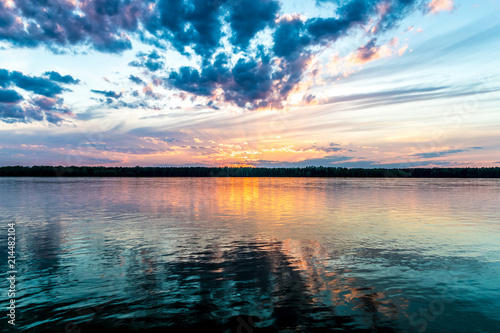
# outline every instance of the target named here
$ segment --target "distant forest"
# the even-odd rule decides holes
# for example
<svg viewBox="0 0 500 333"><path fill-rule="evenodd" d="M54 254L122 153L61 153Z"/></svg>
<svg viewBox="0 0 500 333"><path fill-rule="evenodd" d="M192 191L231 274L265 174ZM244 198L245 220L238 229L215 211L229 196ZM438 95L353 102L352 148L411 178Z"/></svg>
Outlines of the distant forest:
<svg viewBox="0 0 500 333"><path fill-rule="evenodd" d="M102 167L72 166L68 167L58 166L35 166L31 167L15 166L0 167L0 177L391 177L436 178L500 178L500 167L482 168L436 168L378 169L327 167L284 168L218 167Z"/></svg>

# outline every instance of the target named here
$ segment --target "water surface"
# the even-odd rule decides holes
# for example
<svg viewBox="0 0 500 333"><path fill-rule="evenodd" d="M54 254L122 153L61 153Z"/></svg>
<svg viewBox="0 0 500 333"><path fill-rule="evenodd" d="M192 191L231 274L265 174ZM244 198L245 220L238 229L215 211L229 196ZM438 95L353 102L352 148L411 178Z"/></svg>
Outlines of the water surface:
<svg viewBox="0 0 500 333"><path fill-rule="evenodd" d="M16 222L18 283L16 330L32 332L92 332L98 328L119 332L130 330L168 332L192 328L204 331L241 332L498 332L500 328L500 215L500 181L492 179L387 179L251 178L0 178L0 247L6 248L7 223ZM0 297L2 304L8 305L6 291ZM7 263L6 251L1 251L0 260ZM3 318L0 327L9 327Z"/></svg>

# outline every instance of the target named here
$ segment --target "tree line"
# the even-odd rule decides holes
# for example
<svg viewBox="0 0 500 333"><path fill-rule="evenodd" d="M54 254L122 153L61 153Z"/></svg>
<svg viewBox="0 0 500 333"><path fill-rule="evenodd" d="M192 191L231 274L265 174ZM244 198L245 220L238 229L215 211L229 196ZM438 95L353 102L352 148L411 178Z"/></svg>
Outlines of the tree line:
<svg viewBox="0 0 500 333"><path fill-rule="evenodd" d="M500 178L500 167L478 168L413 168L391 169L378 168L374 169L334 167L315 167L291 168L211 167L121 167L57 166L8 166L0 168L0 177L397 177L420 178Z"/></svg>

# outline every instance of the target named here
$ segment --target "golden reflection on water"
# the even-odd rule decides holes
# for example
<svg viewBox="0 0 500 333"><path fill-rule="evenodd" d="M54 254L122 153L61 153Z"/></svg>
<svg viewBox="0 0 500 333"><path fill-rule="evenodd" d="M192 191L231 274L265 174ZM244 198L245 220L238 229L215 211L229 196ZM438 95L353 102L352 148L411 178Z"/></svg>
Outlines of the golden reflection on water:
<svg viewBox="0 0 500 333"><path fill-rule="evenodd" d="M297 238L317 240L327 237L338 240L342 243L379 242L394 242L395 247L402 241L422 245L434 246L442 242L442 238L465 245L470 242L470 230L483 218L477 208L483 205L484 195L480 186L469 185L466 193L458 186L441 187L427 180L413 179L405 180L406 184L398 184L398 179L366 179L361 182L355 179L267 178L204 178L188 179L179 178L175 179L118 179L120 190L109 189L109 192L101 192L102 200L124 204L156 220L179 219L179 222L202 223L205 228L218 228L223 226L236 229L235 233L261 233L280 238ZM498 201L498 194L486 193L491 196ZM460 220L452 217L459 214Z"/></svg>

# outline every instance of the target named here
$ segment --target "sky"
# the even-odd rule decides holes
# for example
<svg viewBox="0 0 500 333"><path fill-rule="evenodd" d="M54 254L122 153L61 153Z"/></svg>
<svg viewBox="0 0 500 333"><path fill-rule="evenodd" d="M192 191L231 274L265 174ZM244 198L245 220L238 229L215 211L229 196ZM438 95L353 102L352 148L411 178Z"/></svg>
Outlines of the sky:
<svg viewBox="0 0 500 333"><path fill-rule="evenodd" d="M226 166L293 167L318 166L379 168L436 167L500 167L500 0L209 0L0 0L0 165L151 166Z"/></svg>

